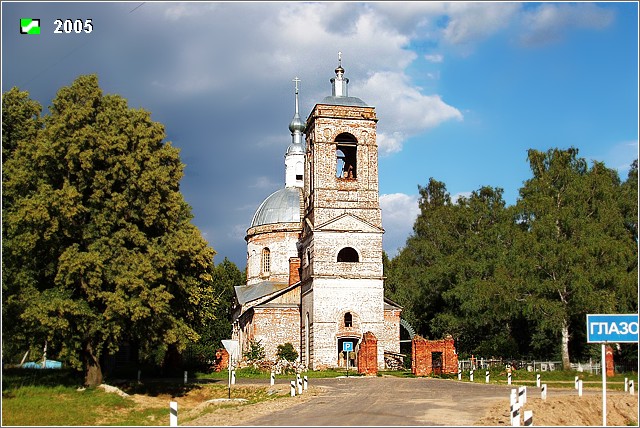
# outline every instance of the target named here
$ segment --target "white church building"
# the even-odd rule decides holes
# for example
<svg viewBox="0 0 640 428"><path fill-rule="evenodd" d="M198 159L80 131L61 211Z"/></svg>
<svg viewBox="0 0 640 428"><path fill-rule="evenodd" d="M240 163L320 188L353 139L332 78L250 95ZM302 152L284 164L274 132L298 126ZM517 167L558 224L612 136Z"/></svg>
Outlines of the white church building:
<svg viewBox="0 0 640 428"><path fill-rule="evenodd" d="M298 79L295 91L295 114L289 126L293 138L285 152L285 186L264 199L257 209L246 234L247 250L247 284L235 287L237 305L234 317L232 338L239 341L241 356L248 348L250 341L260 341L268 359L275 360L277 346L289 342L298 350L300 360L308 369L315 370L344 365L341 355L345 341L357 352L365 333L372 333L377 340L377 369L385 369L384 352L400 353L400 316L402 308L384 297L384 282L382 256L383 233L378 184L378 148L376 138L376 110L360 99L348 95L348 82L340 60L332 79L332 93L315 105L305 122L301 120L298 110Z"/></svg>

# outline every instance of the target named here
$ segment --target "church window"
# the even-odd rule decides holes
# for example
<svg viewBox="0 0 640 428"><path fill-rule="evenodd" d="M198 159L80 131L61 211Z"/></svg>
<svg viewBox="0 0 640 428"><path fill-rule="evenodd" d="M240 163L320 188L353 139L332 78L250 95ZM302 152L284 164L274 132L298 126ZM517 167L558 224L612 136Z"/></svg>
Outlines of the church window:
<svg viewBox="0 0 640 428"><path fill-rule="evenodd" d="M341 249L338 254L337 259L338 262L359 262L359 256L357 252L354 248L348 247L344 247L346 248Z"/></svg>
<svg viewBox="0 0 640 428"><path fill-rule="evenodd" d="M344 327L352 327L352 315L350 312L346 312L344 316Z"/></svg>
<svg viewBox="0 0 640 428"><path fill-rule="evenodd" d="M261 269L263 275L269 275L270 271L270 266L271 262L270 257L270 251L268 248L264 248L262 251Z"/></svg>
<svg viewBox="0 0 640 428"><path fill-rule="evenodd" d="M353 179L357 178L357 140L351 134L343 133L336 137L336 177L344 179Z"/></svg>

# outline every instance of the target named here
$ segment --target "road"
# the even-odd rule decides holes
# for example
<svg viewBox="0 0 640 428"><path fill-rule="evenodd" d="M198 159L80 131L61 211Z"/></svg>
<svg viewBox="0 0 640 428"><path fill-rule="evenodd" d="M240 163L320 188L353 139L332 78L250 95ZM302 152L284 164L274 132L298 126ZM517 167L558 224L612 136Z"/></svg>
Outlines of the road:
<svg viewBox="0 0 640 428"><path fill-rule="evenodd" d="M351 378L310 379L309 382L322 387L325 392L309 401L251 419L250 424L254 426L389 426L428 425L467 426L472 424L483 416L488 409L499 400L504 400L505 406L509 406L510 386L474 384L466 382L429 378L365 377L349 377Z"/></svg>

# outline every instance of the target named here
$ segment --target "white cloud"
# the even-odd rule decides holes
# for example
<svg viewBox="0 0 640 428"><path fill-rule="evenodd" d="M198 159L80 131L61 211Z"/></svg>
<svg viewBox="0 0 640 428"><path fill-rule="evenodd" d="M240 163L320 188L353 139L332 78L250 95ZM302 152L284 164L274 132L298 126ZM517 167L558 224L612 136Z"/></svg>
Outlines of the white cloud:
<svg viewBox="0 0 640 428"><path fill-rule="evenodd" d="M382 212L383 225L385 232L383 239L383 245L385 250L390 257L396 256L399 248L404 246L408 237L412 232L414 223L420 212L418 205L418 195L408 195L401 193L380 195L380 205Z"/></svg>
<svg viewBox="0 0 640 428"><path fill-rule="evenodd" d="M447 9L449 21L443 31L443 37L445 41L453 45L463 45L477 43L489 37L510 25L513 17L517 14L521 6L517 3L506 3L502 2L494 3L480 3L454 2L449 4Z"/></svg>
<svg viewBox="0 0 640 428"><path fill-rule="evenodd" d="M463 115L459 110L447 104L437 95L425 95L420 92L420 88L411 85L407 76L398 72L375 72L366 81L356 86L358 93L367 93L367 103L375 105L380 116L385 118L384 122L380 123L379 127L382 138L378 145L383 153L399 152L405 139L452 119L463 120Z"/></svg>
<svg viewBox="0 0 640 428"><path fill-rule="evenodd" d="M523 14L522 19L522 26L524 33L521 37L521 42L526 45L541 45L560 40L566 31L576 28L599 29L605 28L613 22L614 15L612 11L591 3L577 4L558 4L546 3Z"/></svg>
<svg viewBox="0 0 640 428"><path fill-rule="evenodd" d="M442 63L444 59L444 56L441 54L431 54L429 55L425 55L424 58L428 61L434 63Z"/></svg>

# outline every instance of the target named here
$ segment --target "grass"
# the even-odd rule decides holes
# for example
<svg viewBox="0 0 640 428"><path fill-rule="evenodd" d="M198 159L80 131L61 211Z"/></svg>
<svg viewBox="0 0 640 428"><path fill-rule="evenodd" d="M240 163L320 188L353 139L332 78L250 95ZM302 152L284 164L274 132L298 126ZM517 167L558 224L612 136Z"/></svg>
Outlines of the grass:
<svg viewBox="0 0 640 428"><path fill-rule="evenodd" d="M143 382L129 381L117 384L121 390L131 395L136 394L137 399L106 392L99 388L81 388L82 378L76 373L63 370L32 370L17 369L3 371L2 425L25 426L93 426L97 425L110 426L148 426L167 425L169 421L169 401L179 401L182 422L195 419L203 414L213 412L217 408L244 405L239 403L227 404L205 407L197 407L202 403L211 399L228 397L227 382L199 384L193 383L185 385L181 383L164 379ZM280 394L269 391L267 387L245 387L237 385L232 388L232 398L243 398L250 404L285 397L289 394Z"/></svg>
<svg viewBox="0 0 640 428"><path fill-rule="evenodd" d="M338 369L329 369L325 370L320 370L316 371L312 370L301 373L301 376L306 376L310 379L315 378L333 378L347 375L346 369L336 370ZM251 367L236 369L236 378L263 379L270 379L270 371L262 371ZM228 370L222 370L224 371L208 373L196 372L194 376L198 379L217 379L227 381L228 377ZM295 379L296 373L275 374L275 379ZM363 376L358 374L356 369L350 369L347 374L350 376Z"/></svg>
<svg viewBox="0 0 640 428"><path fill-rule="evenodd" d="M2 412L3 425L33 426L72 425L97 425L104 417L105 413L128 413L133 410L133 402L115 394L109 394L103 391L95 389L89 389L79 392L76 387L62 386L22 386L15 390L3 391Z"/></svg>

